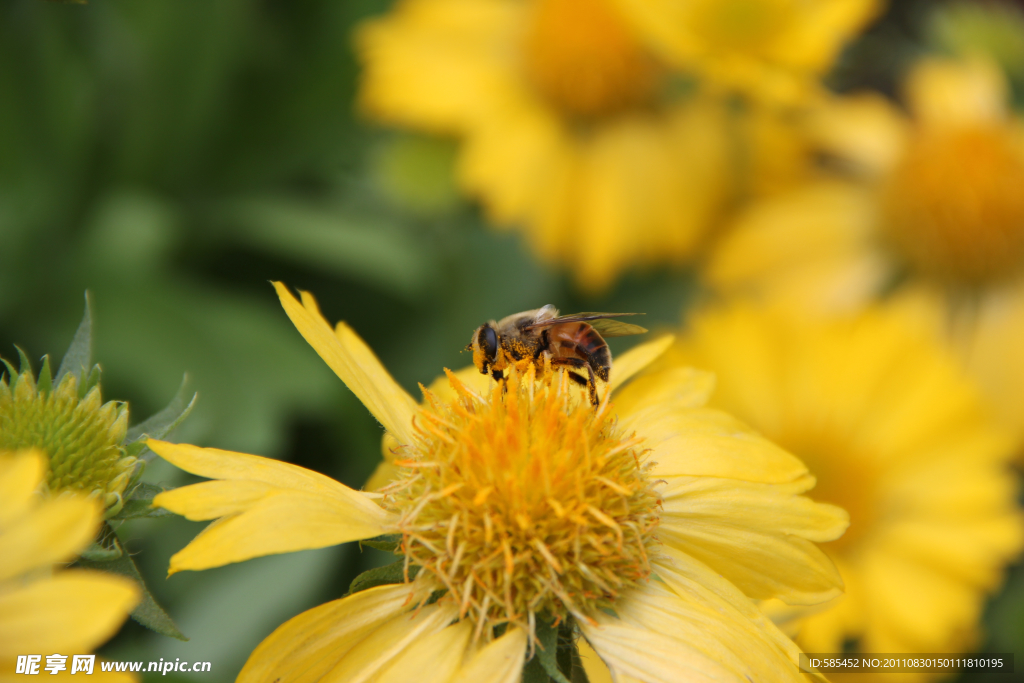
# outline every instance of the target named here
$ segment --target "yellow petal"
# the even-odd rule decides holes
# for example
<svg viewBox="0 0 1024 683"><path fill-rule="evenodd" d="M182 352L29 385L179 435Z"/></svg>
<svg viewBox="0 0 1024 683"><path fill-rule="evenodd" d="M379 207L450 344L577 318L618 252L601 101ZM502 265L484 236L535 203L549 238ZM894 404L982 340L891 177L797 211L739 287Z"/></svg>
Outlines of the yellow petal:
<svg viewBox="0 0 1024 683"><path fill-rule="evenodd" d="M577 642L580 658L583 664L585 672L590 683L615 683L612 679L610 671L593 648L585 638L580 638Z"/></svg>
<svg viewBox="0 0 1024 683"><path fill-rule="evenodd" d="M632 381L627 387L616 392L613 400L617 412L622 416L628 416L645 409L663 405L670 405L678 409L700 408L705 404L716 386L714 374L687 367L671 367L666 369L652 372Z"/></svg>
<svg viewBox="0 0 1024 683"><path fill-rule="evenodd" d="M624 428L637 430L638 435L645 437L645 446L654 449L650 457L656 464L652 473L654 477L680 476L710 476L768 483L787 483L807 475L807 470L801 461L764 438L739 421L725 413L710 409L680 410L671 405L651 407L622 419Z"/></svg>
<svg viewBox="0 0 1024 683"><path fill-rule="evenodd" d="M637 345L614 360L613 366L610 374L609 385L610 390L614 391L625 384L631 377L649 365L666 351L674 341L674 335L665 335L654 340Z"/></svg>
<svg viewBox="0 0 1024 683"><path fill-rule="evenodd" d="M820 543L831 541L841 536L849 524L849 516L845 510L833 505L818 503L800 494L814 485L812 476L786 484L766 484L708 477L673 477L662 491L665 514L663 519L671 519L673 525L684 527L693 522L706 522L728 526L739 526L775 535L798 537Z"/></svg>
<svg viewBox="0 0 1024 683"><path fill-rule="evenodd" d="M883 531L879 532L880 537L876 542L879 549L942 572L969 585L990 590L998 588L1002 581L1004 565L1008 559L1018 555L1024 543L1024 526L1019 511L1008 509L1001 512L976 512L959 519L941 518L894 521Z"/></svg>
<svg viewBox="0 0 1024 683"><path fill-rule="evenodd" d="M326 546L376 536L389 530L391 516L365 495L318 473L287 463L251 455L150 440L149 447L173 464L195 474L224 480L184 487L159 494L152 503L194 520L203 520L223 515L230 515L212 524L171 560L170 573L187 569L205 569L258 556Z"/></svg>
<svg viewBox="0 0 1024 683"><path fill-rule="evenodd" d="M212 568L261 556L329 546L350 541L374 537L393 530L389 515L379 507L372 514L355 505L347 498L297 491L279 490L261 498L242 513L216 520L194 538L190 544L171 558L169 573ZM189 487L174 491L172 511L190 517ZM202 511L207 503L201 494L198 509ZM153 503L164 507L166 499L160 500L158 496Z"/></svg>
<svg viewBox="0 0 1024 683"><path fill-rule="evenodd" d="M842 159L852 161L872 176L878 177L894 168L904 151L910 134L910 124L905 114L886 98L876 93L865 93L856 95L831 98L812 111L808 124L810 134L818 145Z"/></svg>
<svg viewBox="0 0 1024 683"><path fill-rule="evenodd" d="M55 563L71 559L95 538L101 517L99 505L94 501L79 497L63 497L55 499L45 500L20 519L17 524L0 533L0 581L12 578L36 567L47 567Z"/></svg>
<svg viewBox="0 0 1024 683"><path fill-rule="evenodd" d="M871 590L865 590L863 598L870 625L861 642L866 651L880 651L867 648L879 645L898 647L890 652L953 652L967 650L973 643L968 642L976 628L983 605L982 592L945 573L885 552L871 552L866 558L861 567L863 584Z"/></svg>
<svg viewBox="0 0 1024 683"><path fill-rule="evenodd" d="M113 635L139 600L140 594L135 584L128 579L104 573L80 570L71 570L0 594L0 659L12 658L19 654L87 653Z"/></svg>
<svg viewBox="0 0 1024 683"><path fill-rule="evenodd" d="M435 604L405 614L401 614L375 629L354 648L350 649L331 670L327 672L321 680L325 683L361 683L373 677L415 642L441 631L459 614L457 604Z"/></svg>
<svg viewBox="0 0 1024 683"><path fill-rule="evenodd" d="M449 683L461 665L472 635L473 628L469 621L464 620L435 633L421 638L405 649L374 683L405 683L412 680L418 683Z"/></svg>
<svg viewBox="0 0 1024 683"><path fill-rule="evenodd" d="M752 632L767 640L776 650L795 663L798 661L799 647L777 627L757 606L752 600L720 574L701 562L670 547L663 547L661 556L655 563L655 574L681 599L709 607L727 617L731 622L742 623L746 629L754 628Z"/></svg>
<svg viewBox="0 0 1024 683"><path fill-rule="evenodd" d="M578 285L589 291L605 290L624 267L636 264L667 263L678 264L688 260L722 208L726 185L725 174L728 167L727 135L722 124L726 117L722 111L698 99L656 117L636 114L612 118L597 126L585 141L575 138L579 161L565 200L579 224L574 226L564 217L562 231L571 230L587 237L587 258L580 259L573 238L563 240L561 259L574 265Z"/></svg>
<svg viewBox="0 0 1024 683"><path fill-rule="evenodd" d="M727 292L752 292L778 302L821 311L850 310L872 297L891 272L893 266L884 260L874 241L877 227L877 199L873 190L849 183L835 182L816 182L753 205L742 213L720 242L705 273L711 284Z"/></svg>
<svg viewBox="0 0 1024 683"><path fill-rule="evenodd" d="M356 44L363 66L359 102L362 109L375 117L440 132L456 132L480 115L494 97L487 96L502 84L508 54L512 54L526 8L517 3L494 0L434 0L404 2L395 6L386 17L361 24L356 34Z"/></svg>
<svg viewBox="0 0 1024 683"><path fill-rule="evenodd" d="M519 683L524 663L527 639L526 634L521 628L511 628L503 635L479 650L460 670L453 683Z"/></svg>
<svg viewBox="0 0 1024 683"><path fill-rule="evenodd" d="M402 469L389 461L386 460L379 463L370 477L364 485L363 490L370 491L377 491L396 480L402 474Z"/></svg>
<svg viewBox="0 0 1024 683"><path fill-rule="evenodd" d="M185 444L177 444L150 439L146 445L159 455L181 469L205 478L213 479L264 482L277 488L325 494L336 494L342 497L351 497L355 500L365 500L365 497L331 478L299 466L259 456Z"/></svg>
<svg viewBox="0 0 1024 683"><path fill-rule="evenodd" d="M342 321L333 331L320 312L312 295L303 291L301 305L281 282L273 283L284 309L301 334L346 385L364 404L379 422L403 444L413 443L412 419L416 410L416 403L394 380L363 340Z"/></svg>
<svg viewBox="0 0 1024 683"><path fill-rule="evenodd" d="M921 60L912 70L906 82L906 96L914 117L926 125L977 125L1000 121L1006 117L1008 106L1008 84L997 66L989 61L979 58L964 62L934 58Z"/></svg>
<svg viewBox="0 0 1024 683"><path fill-rule="evenodd" d="M770 55L780 62L793 67L800 67L812 72L819 73L826 71L834 62L837 55L847 41L880 12L884 5L880 0L821 0L811 3L803 3L798 11L799 20L790 22L789 28L777 36Z"/></svg>
<svg viewBox="0 0 1024 683"><path fill-rule="evenodd" d="M776 630L769 634L761 623L754 622L710 591L692 592L684 579L682 597L656 582L629 594L615 604L619 619L601 615L597 626L583 627L584 634L613 671L643 680L691 680L684 674L692 674L697 680L706 679L740 681L798 681L803 679L796 666L796 649ZM624 639L612 645L607 640L617 635ZM647 640L646 644L638 645L637 640Z"/></svg>
<svg viewBox="0 0 1024 683"><path fill-rule="evenodd" d="M194 521L202 521L242 513L268 497L280 493L280 489L271 484L257 481L226 481L220 480L205 482L163 492L154 500L154 504Z"/></svg>
<svg viewBox="0 0 1024 683"><path fill-rule="evenodd" d="M372 588L322 605L302 613L281 625L253 651L238 677L236 683L316 683L355 645L374 629L417 604L427 593L422 588L408 585L390 585Z"/></svg>
<svg viewBox="0 0 1024 683"><path fill-rule="evenodd" d="M761 599L777 597L791 604L816 604L842 593L842 580L833 563L814 543L801 538L763 532L759 530L704 520L687 519L684 524L672 518L664 520L658 534L664 543L701 561L717 571L751 597Z"/></svg>
<svg viewBox="0 0 1024 683"><path fill-rule="evenodd" d="M45 455L35 449L10 454L0 453L0 528L23 513L27 509L47 469L47 460Z"/></svg>
<svg viewBox="0 0 1024 683"><path fill-rule="evenodd" d="M598 625L580 624L583 634L611 671L615 681L627 677L648 683L677 683L683 680L694 683L706 683L742 680L713 658L690 645L667 634L654 632L647 628L609 619L600 619Z"/></svg>

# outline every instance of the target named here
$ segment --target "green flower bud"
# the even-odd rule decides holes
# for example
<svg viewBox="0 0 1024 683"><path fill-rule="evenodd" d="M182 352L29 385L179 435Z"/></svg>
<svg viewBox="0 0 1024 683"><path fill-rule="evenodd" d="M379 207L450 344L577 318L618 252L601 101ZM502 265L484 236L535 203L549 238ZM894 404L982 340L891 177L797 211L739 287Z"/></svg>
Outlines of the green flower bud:
<svg viewBox="0 0 1024 683"><path fill-rule="evenodd" d="M21 372L17 372L7 363L10 378L0 379L0 450L39 449L49 457L49 469L46 485L50 492L81 491L100 500L112 515L119 509L122 497L138 461L126 452L125 442L128 423L128 405L114 400L102 403L98 367L85 379L72 372L64 374L56 388L52 388L48 356L45 360L37 382L23 355Z"/></svg>

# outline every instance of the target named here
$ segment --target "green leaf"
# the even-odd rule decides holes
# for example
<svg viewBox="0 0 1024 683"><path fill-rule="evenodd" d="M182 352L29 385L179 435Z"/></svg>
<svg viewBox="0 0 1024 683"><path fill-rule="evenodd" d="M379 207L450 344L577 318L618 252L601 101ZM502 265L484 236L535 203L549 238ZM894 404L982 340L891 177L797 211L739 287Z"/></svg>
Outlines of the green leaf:
<svg viewBox="0 0 1024 683"><path fill-rule="evenodd" d="M236 237L249 245L278 257L290 258L306 266L316 266L332 274L343 274L407 299L419 298L435 279L427 255L430 247L410 231L378 217L357 217L344 212L335 206L312 203L284 197L243 200L227 205L223 214L226 221L237 228Z"/></svg>
<svg viewBox="0 0 1024 683"><path fill-rule="evenodd" d="M402 538L401 534L386 534L374 538L361 540L360 545L365 545L386 552L396 552L400 545Z"/></svg>
<svg viewBox="0 0 1024 683"><path fill-rule="evenodd" d="M65 374L69 372L86 373L91 365L92 351L92 320L90 296L87 290L85 294L85 309L83 317L70 345L63 358L57 372L56 381L58 385Z"/></svg>
<svg viewBox="0 0 1024 683"><path fill-rule="evenodd" d="M363 572L354 579L350 585L349 594L353 594L371 588L384 585L405 583L404 569L405 559L390 564ZM417 565L411 565L409 571L409 580L414 579L419 569Z"/></svg>
<svg viewBox="0 0 1024 683"><path fill-rule="evenodd" d="M189 640L178 629L170 617L165 611L155 600L145 584L143 579L130 555L126 552L122 552L118 558L110 561L97 561L88 559L84 556L77 561L76 565L87 568L124 576L131 579L137 583L142 593L142 599L140 603L131 614L134 620L147 628L161 634L184 641ZM114 535L114 540L121 546ZM106 529L110 529L109 525L105 525Z"/></svg>
<svg viewBox="0 0 1024 683"><path fill-rule="evenodd" d="M177 392L170 402L165 408L128 430L125 441L130 444L144 437L162 439L179 426L187 418L194 408L198 396L195 392L189 399L187 388L189 377L185 374ZM143 445L136 456L142 458L144 462L151 459L155 454Z"/></svg>
<svg viewBox="0 0 1024 683"><path fill-rule="evenodd" d="M139 483L129 491L125 498L121 511L110 519L119 520L147 517L160 517L174 515L170 511L152 506L152 499L160 493L169 489L155 485L146 483Z"/></svg>

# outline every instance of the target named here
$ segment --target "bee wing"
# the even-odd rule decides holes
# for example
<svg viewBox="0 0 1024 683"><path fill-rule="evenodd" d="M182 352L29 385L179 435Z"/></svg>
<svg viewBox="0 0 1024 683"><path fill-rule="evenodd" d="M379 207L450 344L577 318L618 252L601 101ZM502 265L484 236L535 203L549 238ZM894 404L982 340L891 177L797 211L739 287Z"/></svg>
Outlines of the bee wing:
<svg viewBox="0 0 1024 683"><path fill-rule="evenodd" d="M646 333L648 330L641 326L616 320L606 319L595 319L589 323L604 338L626 336Z"/></svg>
<svg viewBox="0 0 1024 683"><path fill-rule="evenodd" d="M645 315L641 313L614 313L592 312L583 312L556 317L524 326L523 331L534 330L563 323L578 322L587 322L604 337L625 336L646 333L647 329L641 326L610 319L620 317L639 315Z"/></svg>

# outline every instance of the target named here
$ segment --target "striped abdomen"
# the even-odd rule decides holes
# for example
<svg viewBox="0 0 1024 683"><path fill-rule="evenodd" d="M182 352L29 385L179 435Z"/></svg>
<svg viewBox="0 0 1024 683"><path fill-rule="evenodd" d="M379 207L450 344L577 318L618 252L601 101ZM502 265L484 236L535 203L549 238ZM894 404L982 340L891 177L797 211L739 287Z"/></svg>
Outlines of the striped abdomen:
<svg viewBox="0 0 1024 683"><path fill-rule="evenodd" d="M611 354L604 339L592 326L584 322L573 322L554 325L547 329L548 345L547 350L555 357L576 357L588 361L597 376L604 381L608 381L611 364Z"/></svg>

